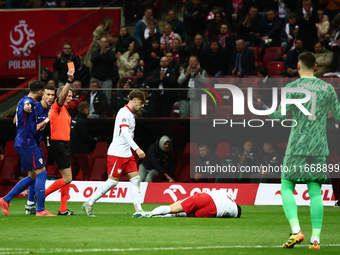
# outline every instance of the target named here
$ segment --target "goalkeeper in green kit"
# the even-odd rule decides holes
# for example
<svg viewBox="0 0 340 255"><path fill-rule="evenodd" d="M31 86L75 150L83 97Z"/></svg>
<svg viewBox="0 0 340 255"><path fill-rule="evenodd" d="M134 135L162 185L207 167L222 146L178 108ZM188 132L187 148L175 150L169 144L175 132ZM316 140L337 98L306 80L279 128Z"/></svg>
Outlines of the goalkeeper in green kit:
<svg viewBox="0 0 340 255"><path fill-rule="evenodd" d="M310 210L312 225L312 233L309 249L320 249L320 236L323 218L323 207L321 193L321 184L327 179L327 170L326 157L329 153L326 134L327 114L330 109L336 120L340 121L340 105L335 91L332 85L314 77L314 70L316 66L316 59L314 54L310 52L304 52L299 55L297 68L300 76L300 78L286 85L286 88L301 88L309 91L311 96L309 101L301 104L286 104L286 114L281 116L282 101L278 110L269 115L272 119L281 120L286 119L289 114L292 113L292 119L296 121L296 126L292 127L283 163L281 178L281 189L283 209L292 229L292 233L287 242L283 244L283 248L293 248L295 244L301 243L304 239L299 223L297 212L297 205L293 194L296 182L300 182L307 183L310 200ZM306 93L302 92L287 92L286 98L296 100L306 98ZM254 104L256 108L263 110L269 109L260 99L255 98ZM303 106L308 111L308 115L300 109Z"/></svg>

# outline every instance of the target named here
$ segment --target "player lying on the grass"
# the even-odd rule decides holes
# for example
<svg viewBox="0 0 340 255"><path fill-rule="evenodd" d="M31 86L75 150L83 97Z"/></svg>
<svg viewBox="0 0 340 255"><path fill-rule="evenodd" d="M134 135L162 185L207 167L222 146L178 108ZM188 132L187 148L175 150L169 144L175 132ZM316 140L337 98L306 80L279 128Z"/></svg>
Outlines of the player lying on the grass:
<svg viewBox="0 0 340 255"><path fill-rule="evenodd" d="M215 218L239 218L241 215L241 208L233 199L229 197L225 190L217 190L215 191L199 193L176 202L168 206L160 206L156 208L147 214L139 216L142 218L159 217L192 217Z"/></svg>
<svg viewBox="0 0 340 255"><path fill-rule="evenodd" d="M281 115L281 104L278 110L268 115L272 118L278 121L282 121L291 113L297 125L292 127L283 163L283 170L281 176L281 189L283 209L291 227L293 233L290 237L287 242L283 244L283 248L293 248L295 244L301 243L304 239L299 223L297 211L297 207L293 192L297 182L307 183L311 206L310 205L312 228L312 234L309 249L320 249L320 236L323 218L323 206L321 194L321 185L327 178L327 165L326 157L329 153L326 134L326 129L328 110L330 109L336 120L340 120L340 104L336 93L332 85L314 77L314 70L316 67L316 58L314 54L310 52L304 52L299 55L297 68L301 78L286 85L286 88L294 89L294 92L290 92L285 96L291 101L296 100L301 102L306 96L308 90L312 97L309 101L295 105L291 103L287 105L286 115ZM257 99L255 105L265 111L268 107L261 102L261 100ZM310 114L305 114L298 106L303 106ZM298 88L305 89L305 92L297 91Z"/></svg>

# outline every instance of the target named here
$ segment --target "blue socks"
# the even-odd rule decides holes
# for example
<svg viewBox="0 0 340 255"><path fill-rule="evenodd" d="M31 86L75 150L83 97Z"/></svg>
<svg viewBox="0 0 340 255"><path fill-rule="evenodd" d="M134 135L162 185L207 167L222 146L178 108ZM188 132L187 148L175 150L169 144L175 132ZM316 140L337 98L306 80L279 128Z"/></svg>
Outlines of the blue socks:
<svg viewBox="0 0 340 255"><path fill-rule="evenodd" d="M44 171L36 175L35 190L37 202L37 212L40 212L44 210L45 192L45 184L47 175L47 171L45 169Z"/></svg>
<svg viewBox="0 0 340 255"><path fill-rule="evenodd" d="M35 202L34 195L36 194L35 191L35 183L34 183L30 185L28 191L28 201L34 204L35 204Z"/></svg>
<svg viewBox="0 0 340 255"><path fill-rule="evenodd" d="M35 180L28 176L18 182L7 195L3 198L5 202L10 203L11 200L16 196L22 192L29 186L35 182ZM46 175L47 177L47 174Z"/></svg>

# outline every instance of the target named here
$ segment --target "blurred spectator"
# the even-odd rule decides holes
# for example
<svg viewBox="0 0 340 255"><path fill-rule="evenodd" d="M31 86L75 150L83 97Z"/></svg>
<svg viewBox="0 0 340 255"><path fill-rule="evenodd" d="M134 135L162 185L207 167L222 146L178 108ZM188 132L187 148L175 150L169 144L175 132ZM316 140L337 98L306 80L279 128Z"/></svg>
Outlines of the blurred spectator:
<svg viewBox="0 0 340 255"><path fill-rule="evenodd" d="M176 38L180 39L180 36L174 32L173 33L172 28L170 24L165 24L163 30L163 34L160 39L160 44L161 50L162 50L164 54L169 51L171 50L172 44L174 39Z"/></svg>
<svg viewBox="0 0 340 255"><path fill-rule="evenodd" d="M107 108L107 100L106 96L102 91L98 91L99 85L98 81L94 81L90 83L90 93L85 94L85 101L90 104L89 111L89 118L97 118L104 114L106 112Z"/></svg>
<svg viewBox="0 0 340 255"><path fill-rule="evenodd" d="M48 68L46 67L44 68L42 68L41 71L41 81L45 83L46 84L47 84L49 80L53 80L54 78L54 76L52 72L48 70Z"/></svg>
<svg viewBox="0 0 340 255"><path fill-rule="evenodd" d="M136 75L137 79L135 83L133 84L133 88L137 88L139 89L144 88L149 85L149 79L144 74L144 67L140 66L137 66L136 71Z"/></svg>
<svg viewBox="0 0 340 255"><path fill-rule="evenodd" d="M226 74L228 70L229 51L226 50L221 47L217 39L217 38L210 40L210 44L209 48L202 57L202 68L206 70L208 75L211 76L215 76L213 77L218 78Z"/></svg>
<svg viewBox="0 0 340 255"><path fill-rule="evenodd" d="M163 135L160 139L156 140L149 148L146 154L146 157L139 166L139 170L138 171L142 182L153 182L156 177L160 176L170 182L174 182L175 162L171 151L172 145L171 139L167 136Z"/></svg>
<svg viewBox="0 0 340 255"><path fill-rule="evenodd" d="M246 140L243 145L243 150L240 155L240 165L245 168L257 165L256 166L260 165L261 159L261 158L253 141L254 140L248 139L250 140ZM247 172L249 173L243 173L242 176L242 180L245 182L250 182L251 173Z"/></svg>
<svg viewBox="0 0 340 255"><path fill-rule="evenodd" d="M113 25L113 19L110 17L105 17L100 25L94 30L93 35L93 40L89 49L85 57L84 62L85 65L92 69L92 61L91 63L92 52L96 51L99 45L101 38L106 37L110 45L111 44L115 41L111 36L111 28Z"/></svg>
<svg viewBox="0 0 340 255"><path fill-rule="evenodd" d="M287 57L285 64L285 70L283 74L288 76L291 77L298 76L298 72L297 68L298 58L299 54L306 51L303 46L303 43L301 39L297 39L295 43L295 49L292 50L288 52Z"/></svg>
<svg viewBox="0 0 340 255"><path fill-rule="evenodd" d="M255 41L257 37L261 35L262 23L258 8L257 6L252 6L249 10L247 14L245 16L241 16L240 15L237 32L238 30L238 37L239 39L243 39L245 41L250 45L255 45L254 39Z"/></svg>
<svg viewBox="0 0 340 255"><path fill-rule="evenodd" d="M297 24L299 27L299 32L298 37L302 40L304 48L308 51L313 51L314 45L315 42L318 41L318 37L316 27L316 23L320 22L319 21L318 15L317 8L313 7L313 5L311 0L302 0L302 4L303 8L297 12Z"/></svg>
<svg viewBox="0 0 340 255"><path fill-rule="evenodd" d="M234 183L239 181L240 173L240 159L241 149L238 147L233 147L230 149L230 153L222 163L222 166L225 166L231 169L233 168L237 170L235 172L219 173L217 178L215 179L215 183Z"/></svg>
<svg viewBox="0 0 340 255"><path fill-rule="evenodd" d="M129 46L134 40L135 39L131 36L130 35L127 29L127 27L123 26L120 29L119 34L117 38L118 40L116 44L115 53L121 52L119 53L123 54L127 51L128 51Z"/></svg>
<svg viewBox="0 0 340 255"><path fill-rule="evenodd" d="M282 56L282 58L278 58L277 60L279 61L283 60L281 61L286 61L288 52L294 50L296 45L297 35L298 37L298 30L300 29L296 28L295 28L293 32L293 39L289 41L286 47Z"/></svg>
<svg viewBox="0 0 340 255"><path fill-rule="evenodd" d="M171 25L174 32L180 35L182 42L185 38L185 33L186 35L185 27L184 23L178 19L177 14L175 10L171 10L168 12L167 23Z"/></svg>
<svg viewBox="0 0 340 255"><path fill-rule="evenodd" d="M337 0L320 0L320 4L323 5L325 9L324 10L325 14L329 17L330 21L332 21L336 15L340 12L340 2Z"/></svg>
<svg viewBox="0 0 340 255"><path fill-rule="evenodd" d="M237 48L232 51L229 63L229 74L234 76L241 77L253 75L255 70L255 56L253 51L247 48L244 40L241 39L236 42L236 47Z"/></svg>
<svg viewBox="0 0 340 255"><path fill-rule="evenodd" d="M137 22L135 28L134 33L134 37L137 42L141 44L142 42L143 44L143 39L145 36L145 31L147 27L149 22L152 18L153 12L152 8L148 7L144 9L145 10L143 18ZM156 27L155 25L156 32L154 32L159 34L159 29L156 19L155 21L156 25Z"/></svg>
<svg viewBox="0 0 340 255"><path fill-rule="evenodd" d="M51 85L52 86L56 89L57 89L57 86L55 80L53 79L54 80L49 80L47 83L47 85Z"/></svg>
<svg viewBox="0 0 340 255"><path fill-rule="evenodd" d="M127 78L122 81L123 87L123 89L119 89L114 95L112 99L111 110L113 114L115 114L123 107L129 102L129 100L128 96L131 90L131 88L130 90L132 84L130 79Z"/></svg>
<svg viewBox="0 0 340 255"><path fill-rule="evenodd" d="M151 75L152 75L153 71L159 67L160 61L160 60L164 55L160 48L160 44L158 39L154 39L152 43L152 47L150 49L146 50L142 56L140 62L139 60L139 65L143 66L145 70L145 76L147 77Z"/></svg>
<svg viewBox="0 0 340 255"><path fill-rule="evenodd" d="M262 89L261 91L260 89L257 97L261 99L266 105L270 107L272 104L272 88L274 87L278 88L278 85L275 79L269 77L267 67L259 67L257 71L258 77L260 78L259 83L259 88L263 88Z"/></svg>
<svg viewBox="0 0 340 255"><path fill-rule="evenodd" d="M176 91L174 90L163 90L170 88L172 89L177 87L177 76L174 70L169 67L168 59L166 57L162 57L160 61L160 67L155 70L154 71L150 80L150 84L152 88L156 88L160 89L152 92L152 107L151 111L152 117L170 117L171 108L175 99Z"/></svg>
<svg viewBox="0 0 340 255"><path fill-rule="evenodd" d="M144 31L144 35L142 39L142 51L148 51L151 47L152 49L152 43L155 39L156 40L160 42L160 34L158 30L157 32L156 26L157 24L155 19L150 19L147 27Z"/></svg>
<svg viewBox="0 0 340 255"><path fill-rule="evenodd" d="M291 12L288 16L288 21L282 29L280 39L281 43L281 47L285 47L286 48L291 41L294 40L294 29L297 28L296 21L296 14Z"/></svg>
<svg viewBox="0 0 340 255"><path fill-rule="evenodd" d="M81 56L79 56L80 62L80 67L77 72L75 76L75 79L80 81L83 87L86 88L84 87L88 88L90 81L90 71L89 67L84 64L83 63L83 57Z"/></svg>
<svg viewBox="0 0 340 255"><path fill-rule="evenodd" d="M330 23L327 15L325 15L323 10L319 9L321 10L318 10L319 23L316 23L317 33L319 40L322 41L324 40L325 35L327 35L329 31L330 25Z"/></svg>
<svg viewBox="0 0 340 255"><path fill-rule="evenodd" d="M181 45L181 43L179 39L175 38L173 41L172 45L172 49L171 50L173 54L175 60L180 64L185 62L185 54L184 49Z"/></svg>
<svg viewBox="0 0 340 255"><path fill-rule="evenodd" d="M117 63L120 81L123 77L127 76L130 76L134 74L134 70L137 66L138 64L139 56L138 51L140 47L140 44L135 41L134 41L130 43L128 50L123 54L122 55L119 51L117 54Z"/></svg>
<svg viewBox="0 0 340 255"><path fill-rule="evenodd" d="M224 18L229 22L232 22L232 16L234 13L233 1L234 2L242 2L244 1L235 0L237 1L228 0L224 1L216 0L211 0L207 3L209 4L207 9L212 11L208 14L208 18L210 15L213 19L214 18L216 13L219 12L223 13Z"/></svg>
<svg viewBox="0 0 340 255"><path fill-rule="evenodd" d="M214 15L214 19L211 21L210 22L208 29L208 41L210 41L214 38L218 37L218 36L220 32L220 28L222 24L226 24L227 22L228 21L224 18L224 14L220 11L217 11Z"/></svg>
<svg viewBox="0 0 340 255"><path fill-rule="evenodd" d="M281 23L274 10L268 10L266 13L266 19L265 17L263 24L262 22L261 36L257 35L252 35L252 41L256 42L260 47L264 48L269 46L273 46L277 45L278 42L280 37L281 27Z"/></svg>
<svg viewBox="0 0 340 255"><path fill-rule="evenodd" d="M171 51L169 52L167 52L165 56L168 59L169 67L170 68L174 69L175 72L177 77L179 76L179 70L180 64L174 59L173 54Z"/></svg>
<svg viewBox="0 0 340 255"><path fill-rule="evenodd" d="M252 178L251 182L256 183L276 183L278 178L280 178L281 172L281 167L283 163L283 158L284 156L282 152L278 149L274 143L270 141L265 141L263 147L264 154L262 158L262 167L258 173L252 174L251 173L251 178ZM270 170L271 169L276 169L276 171Z"/></svg>
<svg viewBox="0 0 340 255"><path fill-rule="evenodd" d="M322 42L318 41L314 44L315 55L316 55L317 68L314 73L314 74L316 77L320 77L331 70L331 65L333 58L333 52L330 51L324 48Z"/></svg>
<svg viewBox="0 0 340 255"><path fill-rule="evenodd" d="M220 29L219 36L218 34L219 42L220 44L223 49L226 49L230 51L231 52L234 48L235 50L235 40L231 35L231 27L230 23L223 23L225 24L221 24Z"/></svg>
<svg viewBox="0 0 340 255"><path fill-rule="evenodd" d="M144 94L145 94L146 100L143 107L138 111L135 112L135 114L139 117L151 117L152 101L152 94L150 90L149 90L150 88L148 84L149 83L143 83L143 85L141 89Z"/></svg>
<svg viewBox="0 0 340 255"><path fill-rule="evenodd" d="M73 62L75 67L75 71L74 76L76 76L78 71L80 67L80 61L79 56L74 55L74 53L72 49L72 44L68 43L64 43L63 47L63 51L62 55L61 52L57 52L57 57L53 65L53 69L57 71L58 71L58 87L64 86L68 78L67 74L68 70L67 62Z"/></svg>
<svg viewBox="0 0 340 255"><path fill-rule="evenodd" d="M180 75L177 80L179 87L182 88L189 89L187 90L182 90L179 92L180 96L180 110L179 108L181 118L188 117L190 116L190 99L189 82L192 78L196 78L201 79L203 80L207 78L207 73L204 69L200 67L199 59L195 56L191 56L189 59L189 64L187 68L182 70L181 74ZM197 116L196 108L192 108L193 115Z"/></svg>
<svg viewBox="0 0 340 255"><path fill-rule="evenodd" d="M203 36L200 34L196 34L194 40L194 42L189 45L185 48L185 52L186 58L189 58L191 56L197 56L200 62L202 57L205 53L207 49L207 48L204 44Z"/></svg>
<svg viewBox="0 0 340 255"><path fill-rule="evenodd" d="M89 180L90 175L89 160L89 154L92 150L92 146L98 139L89 135L87 125L87 116L89 113L89 104L86 102L81 102L77 108L78 112L75 118L71 121L70 144L71 163L72 175L74 178L78 175L80 168L83 173L83 181Z"/></svg>
<svg viewBox="0 0 340 255"><path fill-rule="evenodd" d="M188 46L192 41L195 36L195 35L204 33L204 31L206 23L206 11L203 5L201 0L193 0L185 3L184 14L183 14L186 33L185 42L186 42Z"/></svg>
<svg viewBox="0 0 340 255"><path fill-rule="evenodd" d="M77 114L78 110L78 106L81 102L85 100L85 95L83 91L80 89L82 89L82 85L80 81L79 80L75 80L72 85L73 89L72 94L72 100L68 106L66 107L68 110L68 111L72 118Z"/></svg>
<svg viewBox="0 0 340 255"><path fill-rule="evenodd" d="M92 53L91 61L93 65L91 82L96 81L98 82L101 88L106 89L104 92L109 104L111 100L112 90L112 83L113 71L116 60L115 54L112 50L109 45L108 39L105 37L101 37L97 50Z"/></svg>
<svg viewBox="0 0 340 255"><path fill-rule="evenodd" d="M198 152L199 152L195 159L194 164L194 173L193 171L194 177L194 182L214 182L214 179L210 178L209 173L208 166L213 166L220 165L220 161L219 158L215 153L210 150L209 146L205 143L200 143L198 146Z"/></svg>

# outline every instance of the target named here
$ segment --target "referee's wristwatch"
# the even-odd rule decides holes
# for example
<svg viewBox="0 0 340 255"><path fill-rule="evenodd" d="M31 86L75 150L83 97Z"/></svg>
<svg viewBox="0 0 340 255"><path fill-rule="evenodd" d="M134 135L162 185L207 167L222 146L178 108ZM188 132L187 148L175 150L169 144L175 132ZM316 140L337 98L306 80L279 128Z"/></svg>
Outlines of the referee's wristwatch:
<svg viewBox="0 0 340 255"><path fill-rule="evenodd" d="M74 82L69 80L69 79L65 82L72 84Z"/></svg>

